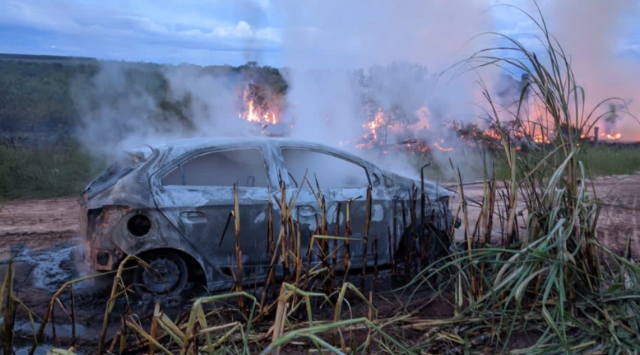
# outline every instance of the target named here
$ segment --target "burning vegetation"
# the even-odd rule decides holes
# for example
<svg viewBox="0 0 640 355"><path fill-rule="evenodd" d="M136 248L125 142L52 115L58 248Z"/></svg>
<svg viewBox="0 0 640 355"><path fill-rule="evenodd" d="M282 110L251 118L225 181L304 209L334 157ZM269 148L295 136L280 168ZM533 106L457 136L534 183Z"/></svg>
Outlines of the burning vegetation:
<svg viewBox="0 0 640 355"><path fill-rule="evenodd" d="M238 115L239 118L250 122L254 122L263 125L276 125L280 120L280 113L276 114L276 105L269 100L266 99L259 86L249 83L243 91L242 96L242 110Z"/></svg>
<svg viewBox="0 0 640 355"><path fill-rule="evenodd" d="M518 113L513 117L497 124L490 117L480 118L473 122L462 122L440 116L436 116L431 112L425 97L420 105L413 105L414 109L403 103L392 104L385 107L377 102L367 85L374 85L377 80L366 77L357 81L353 88L361 97L360 119L362 123L359 138L338 142L341 147L354 147L360 149L376 150L384 154L393 149L424 153L435 151L449 152L455 150L454 146L466 145L471 146L479 145L483 148L493 148L500 145L501 138L506 138L513 142L519 149L533 148L537 146L553 144L561 135L573 134L585 143L602 141L611 142L625 140L621 132L616 132L615 127L623 107L611 105L609 111L603 115L603 123L592 127L582 127L578 129L569 124L564 124L558 131L545 109L544 105L528 93L528 75L523 75L520 80L505 75L501 79L508 88L499 90L496 96L500 99L506 113ZM271 136L288 136L297 119L287 114L285 95L275 95L259 84L251 82L244 86L239 99L239 118L256 125L259 134ZM356 72L353 76L360 77L365 76L362 72ZM517 99L522 93L523 101L516 105ZM369 76L375 75L375 70ZM437 137L447 136L447 139Z"/></svg>

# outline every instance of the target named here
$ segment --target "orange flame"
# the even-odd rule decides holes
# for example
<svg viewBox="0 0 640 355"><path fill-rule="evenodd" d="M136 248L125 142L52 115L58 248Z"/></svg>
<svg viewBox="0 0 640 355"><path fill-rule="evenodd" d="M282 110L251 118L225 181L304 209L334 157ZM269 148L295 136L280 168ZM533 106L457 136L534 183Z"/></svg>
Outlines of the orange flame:
<svg viewBox="0 0 640 355"><path fill-rule="evenodd" d="M600 136L603 137L609 140L617 140L621 139L622 136L621 133L604 133Z"/></svg>
<svg viewBox="0 0 640 355"><path fill-rule="evenodd" d="M386 124L386 122L384 118L384 113L382 109L378 109L373 121L363 124L363 128L364 128L369 130L373 141L378 141L378 129ZM366 134L365 137L366 139Z"/></svg>
<svg viewBox="0 0 640 355"><path fill-rule="evenodd" d="M440 144L445 142L442 140L439 141L441 142L436 142L433 144L438 150L446 152L451 151L455 148L449 147L442 147Z"/></svg>
<svg viewBox="0 0 640 355"><path fill-rule="evenodd" d="M500 133L493 129L486 129L483 133L486 137L498 140L500 140L502 137Z"/></svg>
<svg viewBox="0 0 640 355"><path fill-rule="evenodd" d="M274 112L267 110L264 112L259 112L255 107L253 100L249 100L247 106L248 106L245 112L239 114L239 118L243 119L249 122L266 123L273 125L277 124L278 120Z"/></svg>
<svg viewBox="0 0 640 355"><path fill-rule="evenodd" d="M551 142L550 140L547 136L540 134L533 136L533 141L536 143L543 143L550 144Z"/></svg>
<svg viewBox="0 0 640 355"><path fill-rule="evenodd" d="M269 101L257 102L254 100L261 94L257 87L251 85L247 85L242 92L242 107L241 111L238 115L239 118L251 122L259 123L263 125L269 124L272 125L276 125L280 120L274 109L273 103Z"/></svg>

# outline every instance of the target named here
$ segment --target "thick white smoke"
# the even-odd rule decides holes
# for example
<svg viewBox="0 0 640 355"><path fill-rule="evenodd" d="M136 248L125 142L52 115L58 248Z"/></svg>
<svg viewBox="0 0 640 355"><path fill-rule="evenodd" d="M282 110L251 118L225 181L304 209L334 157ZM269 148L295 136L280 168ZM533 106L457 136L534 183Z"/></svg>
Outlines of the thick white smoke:
<svg viewBox="0 0 640 355"><path fill-rule="evenodd" d="M392 0L348 1L323 0L308 2L274 1L271 9L287 20L282 31L282 65L288 69L281 71L290 86L284 120L293 123L291 137L317 141L347 148L359 154L366 152L352 147L366 132L362 126L366 117L362 108L367 102L386 111L400 110L416 117L419 107L428 107L428 130L408 132L409 136L454 147L461 144L457 139L448 139L450 132L444 126L445 120L471 120L478 114L475 104L480 98L474 81L476 73L451 79L450 75L439 77L440 72L488 44L480 41L469 42L472 37L493 27L484 1L434 1L406 0L400 5ZM247 134L250 126L238 118L237 93L229 82L235 80L205 73L199 68L186 65L160 68L152 83L133 77L126 67L110 64L105 65L92 80L75 87L75 99L86 123L79 135L87 146L104 154L136 145L192 136L234 136ZM400 155L393 154L384 158L385 167L401 172L415 174L415 168ZM186 103L182 108L167 109L167 102L150 94L149 85L167 85L170 102ZM237 7L260 24L264 21L264 13L249 2L243 2ZM479 161L460 154L453 156L455 165L467 168ZM385 138L388 144L408 137L406 129L396 138L397 131L390 131ZM247 43L247 59L259 59L261 55L253 50L255 43ZM449 156L434 154L440 166L448 167Z"/></svg>
<svg viewBox="0 0 640 355"><path fill-rule="evenodd" d="M95 76L76 80L72 86L72 95L83 122L77 133L78 140L93 154L109 158L118 155L123 150L146 144L154 144L182 138L236 136L251 134L257 126L239 118L239 113L242 109L242 92L248 79L242 74L233 72L225 67L218 67L218 72L207 71L196 65L158 66L107 62L101 64Z"/></svg>
<svg viewBox="0 0 640 355"><path fill-rule="evenodd" d="M633 48L625 48L628 44L622 39L637 28L637 17L640 12L640 2L633 0L617 0L609 1L587 0L570 0L551 3L551 28L567 53L571 55L572 67L579 84L584 87L587 97L587 107L593 107L603 100L610 97L619 97L628 103L630 113L640 118L640 82L632 73L640 72L640 63L637 52L631 57L622 55L625 50L633 50ZM601 120L601 132L609 130L616 133L622 133L622 140L635 141L640 140L640 123L631 117L623 115L611 125Z"/></svg>
<svg viewBox="0 0 640 355"><path fill-rule="evenodd" d="M616 0L610 1L588 0L565 0L561 1L539 0L538 4L551 34L557 39L568 57L578 85L585 89L586 99L585 109L590 110L607 98L618 97L625 101L631 114L640 118L640 82L631 74L640 71L640 64L637 40L633 41L630 37L637 36L637 18L640 13L640 3L634 0ZM545 51L539 40L532 36L542 34L532 21L519 11L505 6L497 6L494 12L503 22L512 24L517 23L517 27L508 29L500 28L505 33L518 39L532 51L538 52L540 60L545 60ZM640 124L633 117L620 113L616 122L599 121L600 134L607 132L622 133L621 141L640 141ZM499 1L500 4L512 4L520 7L539 20L539 15L533 0L519 0L515 1ZM596 113L600 114L611 109L608 104Z"/></svg>
<svg viewBox="0 0 640 355"><path fill-rule="evenodd" d="M131 75L139 66L132 64L109 63L100 66L96 74L91 78L78 78L72 85L71 89L75 105L82 118L82 126L78 128L77 138L92 154L108 157L117 155L123 149L168 138L168 136L179 136L185 133L185 127L166 122L163 118L164 114L158 98L152 96L153 88L162 85L161 78L151 78L157 80L145 80L138 75Z"/></svg>
<svg viewBox="0 0 640 355"><path fill-rule="evenodd" d="M365 93L385 110L396 108L413 114L421 105L429 108L429 129L420 132L418 137L431 142L447 139L447 146L461 149L461 143L456 139L448 139L450 132L443 125L448 120L472 122L479 112L475 104L482 98L475 82L477 73L471 73L452 79L451 73L439 78L439 73L490 43L480 39L471 41L474 36L493 29L493 25L486 1L431 1L409 0L400 2L388 0L360 1L343 1L331 0L296 2L283 0L272 3L287 21L283 37L283 62L286 67L291 68L289 77L291 88L288 97L297 104L290 113L299 118L300 123L295 126L293 132L294 137L333 143L355 139L362 135L362 113L357 111L362 103L353 85L353 70L365 69L364 75L371 78ZM416 173L399 154L384 158L384 164L394 163L393 170ZM461 154L453 156L454 164L465 169L482 163L476 157L472 159ZM438 154L436 150L434 155L440 166L449 167L449 155ZM331 72L331 75L310 75L311 69L317 72ZM419 64L426 73L419 73L415 66L402 63ZM395 137L387 137L390 144ZM356 149L355 153L365 153Z"/></svg>
<svg viewBox="0 0 640 355"><path fill-rule="evenodd" d="M370 102L385 110L398 110L415 115L417 107L428 107L428 131L413 125L411 132L391 130L385 139L389 144L408 136L454 148L455 153L469 149L443 125L449 120L476 123L483 112L478 107L485 101L477 81L480 77L491 87L497 84L498 68L456 76L452 70L440 75L446 69L477 51L495 45L489 37L473 38L486 31L501 31L519 38L534 50L542 50L532 38L520 34L536 30L526 16L508 7L490 7L500 1L474 0L355 0L351 1L319 0L300 2L284 0L273 0L268 4L269 12L285 20L276 24L282 26L281 72L290 85L284 120L293 124L291 136L349 148L365 133L363 103ZM229 83L245 79L236 74L214 75L197 67L183 66L160 68L157 82L140 82L129 74L124 65L108 64L92 80L74 85L74 98L86 122L79 135L88 147L107 152L144 143L191 136L227 136L251 134L255 126L238 119L237 87ZM617 0L611 2L570 0L559 2L545 0L539 2L552 32L570 55L578 83L586 88L588 108L609 96L620 96L630 104L631 111L639 116L640 84L631 74L640 69L638 60L620 56L620 38L632 29L633 22L625 21L625 15L639 11L635 1ZM466 180L478 178L472 174L482 163L476 154L441 154L433 150L437 165L447 168L451 157L455 166L462 169ZM263 8L244 0L238 7L254 28L268 22ZM403 173L416 173L413 162L397 154L387 154L381 162L387 167ZM624 140L639 140L638 122L625 116L608 129L624 132ZM172 107L150 93L149 85L167 85L170 101L188 103L188 109ZM247 42L246 59L260 60L259 44ZM517 5L537 16L532 0L504 2ZM353 152L365 154L366 150L353 148Z"/></svg>

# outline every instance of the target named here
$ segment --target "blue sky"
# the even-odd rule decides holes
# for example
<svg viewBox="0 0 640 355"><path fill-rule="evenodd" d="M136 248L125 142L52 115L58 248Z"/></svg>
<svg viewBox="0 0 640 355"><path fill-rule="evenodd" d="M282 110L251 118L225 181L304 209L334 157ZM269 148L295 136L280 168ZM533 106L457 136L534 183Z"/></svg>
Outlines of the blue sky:
<svg viewBox="0 0 640 355"><path fill-rule="evenodd" d="M85 56L114 60L145 61L178 64L184 62L199 64L224 64L239 65L251 60L257 60L262 64L281 66L283 48L286 44L285 27L288 14L284 13L269 0L187 0L179 1L157 0L117 0L107 1L85 0L1 0L0 5L0 52L13 53ZM637 57L639 50L640 27L636 26L637 12L627 11L616 20L627 25L611 41L616 43L616 50L620 53ZM495 9L490 12L495 29L517 35L531 30L531 23L505 9ZM496 2L495 0L467 0L486 3L487 8ZM541 4L545 5L554 0L541 0ZM510 3L520 4L527 0L517 0ZM280 0L284 2L298 0Z"/></svg>
<svg viewBox="0 0 640 355"><path fill-rule="evenodd" d="M253 52L271 53L280 48L280 35L268 16L268 3L264 1L212 1L198 0L174 1L157 1L141 0L137 1L51 0L1 0L0 8L0 52L86 56L108 59L178 63L187 62L202 64L238 64L246 62Z"/></svg>

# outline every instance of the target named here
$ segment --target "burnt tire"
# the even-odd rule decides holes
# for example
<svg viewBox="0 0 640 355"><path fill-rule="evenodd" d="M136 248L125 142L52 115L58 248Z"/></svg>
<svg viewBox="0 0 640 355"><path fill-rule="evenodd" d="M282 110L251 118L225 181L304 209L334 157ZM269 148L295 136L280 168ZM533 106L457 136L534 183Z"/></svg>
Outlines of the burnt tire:
<svg viewBox="0 0 640 355"><path fill-rule="evenodd" d="M133 276L134 287L137 293L141 295L147 294L158 295L178 295L184 290L189 278L187 263L180 255L170 251L162 251L145 255L142 258L149 266L148 270L141 266L136 267Z"/></svg>

